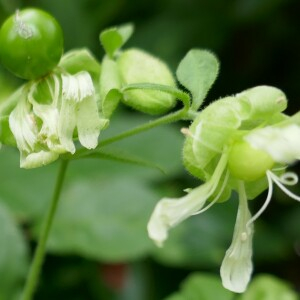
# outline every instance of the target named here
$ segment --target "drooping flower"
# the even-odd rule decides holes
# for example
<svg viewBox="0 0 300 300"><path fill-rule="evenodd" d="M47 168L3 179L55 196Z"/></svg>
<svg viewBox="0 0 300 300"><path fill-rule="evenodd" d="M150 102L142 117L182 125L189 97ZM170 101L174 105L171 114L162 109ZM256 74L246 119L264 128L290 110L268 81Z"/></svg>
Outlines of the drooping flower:
<svg viewBox="0 0 300 300"><path fill-rule="evenodd" d="M201 179L204 183L192 190L185 196L179 199L171 199L165 198L158 202L148 224L149 236L161 247L168 235L168 230L190 216L201 213L211 206L216 202L223 202L229 199L232 189L239 193L239 205L232 242L224 257L221 268L221 276L224 287L234 292L241 293L245 291L250 280L253 268L252 263L252 251L253 223L266 208L271 199L273 190L273 183L277 184L288 196L300 201L299 197L290 192L284 185L296 184L298 179L295 173L283 173L288 164L300 158L300 122L298 114L292 117L285 116L282 112L286 107L286 99L282 91L272 87L260 86L243 92L235 96L226 98L216 101L200 112L188 130L184 128L183 133L187 136L184 147L184 162L187 169L194 175ZM253 199L269 187L267 198L261 209L252 217L247 204L248 199ZM211 202L204 208L206 202Z"/></svg>
<svg viewBox="0 0 300 300"><path fill-rule="evenodd" d="M78 64L78 58L86 60L88 70L88 63L95 67L95 63L89 53L85 51L73 51L71 55L68 54L62 59L61 68L41 79L27 83L21 89L20 97L14 107L9 114L8 121L9 128L17 146L20 152L20 164L22 168L33 168L45 165L54 161L62 154L68 152L74 154L76 149L74 142L77 138L83 147L90 149L95 148L98 144L98 139L101 129L107 125L108 120L103 117L98 107L97 84L98 75L94 81L91 73Z"/></svg>

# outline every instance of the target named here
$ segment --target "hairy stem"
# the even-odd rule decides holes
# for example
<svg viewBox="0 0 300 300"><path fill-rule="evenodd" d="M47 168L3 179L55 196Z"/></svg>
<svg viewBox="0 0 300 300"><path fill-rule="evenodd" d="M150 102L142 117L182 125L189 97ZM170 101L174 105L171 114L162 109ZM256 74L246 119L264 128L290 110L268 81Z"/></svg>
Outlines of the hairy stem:
<svg viewBox="0 0 300 300"><path fill-rule="evenodd" d="M23 292L21 300L31 300L36 289L38 281L41 268L44 260L46 244L49 233L56 210L57 206L60 196L67 167L69 161L65 160L62 160L61 163L56 183L53 195L46 216L42 225L41 231L37 247L34 256Z"/></svg>

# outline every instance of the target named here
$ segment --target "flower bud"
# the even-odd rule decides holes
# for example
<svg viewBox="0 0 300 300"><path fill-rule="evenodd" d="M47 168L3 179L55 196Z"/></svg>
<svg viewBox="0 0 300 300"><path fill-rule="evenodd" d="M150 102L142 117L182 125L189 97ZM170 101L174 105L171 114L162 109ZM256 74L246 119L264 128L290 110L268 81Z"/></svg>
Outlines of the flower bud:
<svg viewBox="0 0 300 300"><path fill-rule="evenodd" d="M123 52L119 57L117 62L119 69L121 80L123 85L126 85L140 83L148 83L165 85L175 87L175 81L173 76L166 64L153 56L143 51L136 49L131 49ZM172 108L175 104L175 97L159 90L155 90L134 89L136 90L125 91L123 95L123 100L124 104L128 105L140 111L151 114L161 114L166 112Z"/></svg>

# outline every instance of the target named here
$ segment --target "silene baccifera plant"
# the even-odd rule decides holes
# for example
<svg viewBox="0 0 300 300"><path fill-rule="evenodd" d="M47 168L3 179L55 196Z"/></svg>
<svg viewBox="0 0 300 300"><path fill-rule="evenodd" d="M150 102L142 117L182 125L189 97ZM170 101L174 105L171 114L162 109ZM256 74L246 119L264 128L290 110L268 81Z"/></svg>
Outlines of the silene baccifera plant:
<svg viewBox="0 0 300 300"><path fill-rule="evenodd" d="M215 203L228 200L233 190L239 194L239 208L232 243L226 254L221 267L221 275L224 287L235 292L244 292L252 274L252 247L253 223L264 210L270 201L274 182L291 198L300 200L283 185L297 184L297 175L285 171L288 165L300 158L300 113L290 117L282 113L288 104L285 94L275 87L265 86L254 87L238 94L220 99L199 111L201 105L218 74L219 66L217 58L209 51L197 49L190 50L178 66L176 73L178 82L190 93L178 89L175 77L165 63L151 54L137 48L122 50L123 46L133 32L133 26L129 24L105 30L100 34L100 41L106 53L101 63L86 49L76 49L63 54L63 32L57 21L47 13L37 8L28 8L17 12L6 20L0 29L0 58L3 65L17 76L27 81L0 104L0 144L19 148L21 168L37 168L48 164L60 158L61 164L53 197L44 222L37 248L23 294L23 300L32 299L36 286L45 251L45 246L61 190L68 161L96 154L101 157L102 148L111 143L162 124L183 120L192 121L190 128L183 128L182 132L186 137L183 149L183 162L189 172L204 182L198 187L187 190L187 194L179 199L165 198L158 202L148 224L149 235L160 247L167 238L168 230L190 216L201 213ZM104 140L99 139L100 132L108 127L113 113L121 102L141 112L153 115L164 114L174 108L177 100L182 102L182 108L147 123ZM253 199L269 187L266 203L252 218L248 207L248 199ZM122 156L122 161L150 166L151 163ZM110 159L121 160L115 153L111 153ZM204 208L206 202L210 203Z"/></svg>

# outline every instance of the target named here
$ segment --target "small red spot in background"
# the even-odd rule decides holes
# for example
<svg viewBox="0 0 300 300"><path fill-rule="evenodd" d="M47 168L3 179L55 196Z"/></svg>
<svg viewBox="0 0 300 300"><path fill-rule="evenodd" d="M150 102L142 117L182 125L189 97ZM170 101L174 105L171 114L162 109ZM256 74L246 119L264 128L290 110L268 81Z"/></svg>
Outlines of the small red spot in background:
<svg viewBox="0 0 300 300"><path fill-rule="evenodd" d="M128 268L126 264L107 264L101 266L102 272L102 277L104 282L108 287L117 292L121 291L124 287L127 274Z"/></svg>

